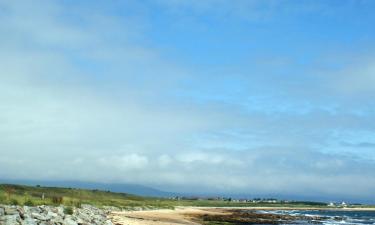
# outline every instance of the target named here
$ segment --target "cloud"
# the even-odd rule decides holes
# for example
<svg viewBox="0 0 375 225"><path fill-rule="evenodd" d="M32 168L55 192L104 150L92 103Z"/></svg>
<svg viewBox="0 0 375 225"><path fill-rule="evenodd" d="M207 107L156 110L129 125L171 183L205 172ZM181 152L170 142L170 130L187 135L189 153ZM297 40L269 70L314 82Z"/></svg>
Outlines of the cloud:
<svg viewBox="0 0 375 225"><path fill-rule="evenodd" d="M146 11L156 3L138 4L131 1L124 3L127 9L134 9L140 16L116 14L116 5L84 4L73 8L69 3L37 1L0 1L1 16L0 23L0 125L0 176L10 178L55 179L71 179L91 181L140 183L172 191L226 193L268 193L334 195L372 198L375 185L373 153L369 153L366 160L356 147L371 147L374 132L372 104L372 59L346 64L341 70L320 70L326 62L315 62L301 67L294 58L269 56L264 60L245 61L244 65L230 60L228 64L207 68L203 65L194 66L169 56L168 51L153 42L149 25L155 24ZM258 1L241 1L237 4L225 1L162 1L158 2L171 10L182 10L193 8L198 14L244 16L249 12L253 18L264 18L280 8L282 3ZM361 101L352 101L354 95Z"/></svg>
<svg viewBox="0 0 375 225"><path fill-rule="evenodd" d="M342 142L343 147L344 146L353 147L368 148L373 148L375 147L375 143L365 142L356 143Z"/></svg>
<svg viewBox="0 0 375 225"><path fill-rule="evenodd" d="M375 89L375 60L372 58L368 59L364 59L363 61L355 63L355 64L350 66L350 68L345 68L336 75L336 88L343 93L347 95L353 96L369 96L369 95L373 96Z"/></svg>
<svg viewBox="0 0 375 225"><path fill-rule="evenodd" d="M118 169L128 171L126 170L139 169L145 169L149 161L147 157L139 154L133 153L134 154L118 156L113 156L101 158L98 160L101 165L105 167L112 167Z"/></svg>
<svg viewBox="0 0 375 225"><path fill-rule="evenodd" d="M172 162L173 161L172 157L166 154L164 154L158 157L158 163L160 167L168 167Z"/></svg>

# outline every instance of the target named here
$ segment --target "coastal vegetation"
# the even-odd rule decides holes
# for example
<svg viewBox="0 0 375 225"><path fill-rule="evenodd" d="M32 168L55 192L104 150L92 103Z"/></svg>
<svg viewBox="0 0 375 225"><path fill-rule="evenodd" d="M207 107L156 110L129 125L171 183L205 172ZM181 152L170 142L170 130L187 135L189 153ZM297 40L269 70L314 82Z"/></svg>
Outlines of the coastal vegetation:
<svg viewBox="0 0 375 225"><path fill-rule="evenodd" d="M113 206L124 209L144 209L167 208L171 209L178 206L222 207L284 207L295 208L312 207L316 208L321 207L327 207L327 203L311 202L295 202L273 201L260 201L252 202L224 199L209 199L169 198L144 197L123 193L116 193L108 191L98 190L92 190L72 188L51 187L33 186L29 186L6 184L0 184L0 204L15 205L25 205L29 206L42 205L53 205L51 206L63 205L67 207L79 207L83 204L88 204L99 207L106 206Z"/></svg>

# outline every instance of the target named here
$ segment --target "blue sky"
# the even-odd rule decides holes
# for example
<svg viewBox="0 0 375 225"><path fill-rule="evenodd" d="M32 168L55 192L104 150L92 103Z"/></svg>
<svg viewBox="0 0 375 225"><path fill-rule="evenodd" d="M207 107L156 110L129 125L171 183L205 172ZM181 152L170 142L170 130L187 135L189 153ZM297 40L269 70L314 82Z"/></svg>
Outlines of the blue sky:
<svg viewBox="0 0 375 225"><path fill-rule="evenodd" d="M16 1L0 0L0 154L0 176L4 178L58 180L72 180L143 184L175 192L225 193L259 195L288 195L314 197L332 196L332 200L345 198L363 200L374 199L375 177L375 125L374 121L375 73L375 28L374 1L358 0L322 1L228 0L62 1Z"/></svg>

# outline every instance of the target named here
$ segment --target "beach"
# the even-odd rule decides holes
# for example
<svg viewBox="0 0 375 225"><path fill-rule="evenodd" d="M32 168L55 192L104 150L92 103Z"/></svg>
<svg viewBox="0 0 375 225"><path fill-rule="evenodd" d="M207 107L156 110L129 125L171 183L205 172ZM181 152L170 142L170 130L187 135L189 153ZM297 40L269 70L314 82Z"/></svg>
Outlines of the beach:
<svg viewBox="0 0 375 225"><path fill-rule="evenodd" d="M111 212L110 217L114 224L125 225L164 225L185 224L194 225L201 224L194 219L200 215L211 214L222 214L225 212L219 212L221 211L213 207L212 209L208 208L184 207L179 207L174 210L164 209L145 211Z"/></svg>
<svg viewBox="0 0 375 225"><path fill-rule="evenodd" d="M310 212L339 212L343 213L350 212L368 212L375 213L375 208L312 208L314 207L306 208L274 207L218 207L179 207L174 210L166 209L143 211L132 211L112 212L109 217L115 225L173 225L184 224L191 225L204 224L211 221L218 222L224 222L228 224L281 224L286 223L291 224L303 221L317 223L323 223L323 220L327 220L328 217L324 215L309 215L307 216L303 214L296 215L285 212L307 211ZM342 221L344 217L332 216L332 221Z"/></svg>

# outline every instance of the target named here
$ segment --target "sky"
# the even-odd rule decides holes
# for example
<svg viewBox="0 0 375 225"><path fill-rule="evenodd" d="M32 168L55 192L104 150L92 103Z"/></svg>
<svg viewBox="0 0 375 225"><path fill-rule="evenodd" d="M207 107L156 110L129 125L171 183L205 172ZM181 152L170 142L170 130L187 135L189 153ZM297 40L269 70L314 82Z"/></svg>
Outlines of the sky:
<svg viewBox="0 0 375 225"><path fill-rule="evenodd" d="M320 196L368 201L375 199L375 28L375 0L204 0L112 0L106 1L90 0L0 0L0 177L6 179L69 180L109 183L136 183L172 192L246 194L256 196L269 195Z"/></svg>

